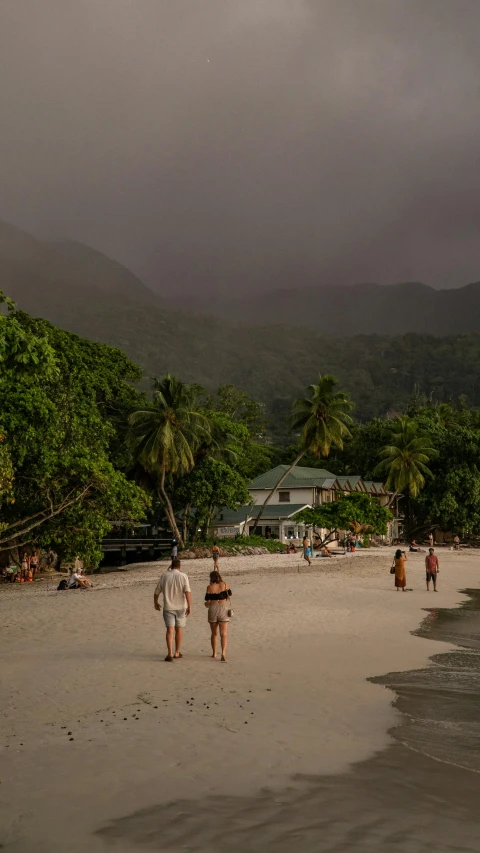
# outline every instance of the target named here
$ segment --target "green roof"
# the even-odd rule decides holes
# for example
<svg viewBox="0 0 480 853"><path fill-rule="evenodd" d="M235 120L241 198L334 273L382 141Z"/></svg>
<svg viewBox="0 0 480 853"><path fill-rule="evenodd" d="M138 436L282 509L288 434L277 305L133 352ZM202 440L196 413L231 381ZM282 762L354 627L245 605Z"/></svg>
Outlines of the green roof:
<svg viewBox="0 0 480 853"><path fill-rule="evenodd" d="M297 466L287 475L280 488L311 487L320 486L326 480L330 480L334 482L336 478L334 474L324 469L318 468L310 468ZM276 484L280 478L288 469L290 465L280 465L275 468L268 471L260 475L251 482L248 488L253 489L272 489Z"/></svg>
<svg viewBox="0 0 480 853"><path fill-rule="evenodd" d="M246 517L250 518L252 514L252 507L247 505L236 510L232 510L228 508L223 507L217 515L216 515L214 520L216 524L224 525L225 526L239 524L245 521Z"/></svg>
<svg viewBox="0 0 480 853"><path fill-rule="evenodd" d="M254 520L261 508L261 505L247 505L235 511L223 508L215 518L214 521L217 526L225 526L243 523L246 517L250 520ZM309 505L305 504L270 504L266 508L262 515L260 524L274 520L286 519L291 517Z"/></svg>

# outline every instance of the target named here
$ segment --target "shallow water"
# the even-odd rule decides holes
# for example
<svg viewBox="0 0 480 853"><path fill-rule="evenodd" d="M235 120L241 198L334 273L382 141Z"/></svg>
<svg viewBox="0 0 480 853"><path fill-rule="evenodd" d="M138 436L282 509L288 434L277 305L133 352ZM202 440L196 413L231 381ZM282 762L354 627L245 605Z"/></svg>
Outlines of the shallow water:
<svg viewBox="0 0 480 853"><path fill-rule="evenodd" d="M373 678L373 682L384 685L397 693L394 704L404 715L402 724L391 731L394 742L384 752L354 766L350 772L338 776L298 777L283 792L263 790L246 797L222 797L165 803L123 817L98 830L97 836L113 847L126 845L135 850L243 853L283 853L289 851L328 853L431 853L480 853L480 590L468 590L469 601L457 609L430 610L416 635L461 645L461 649L434 655L428 668Z"/></svg>

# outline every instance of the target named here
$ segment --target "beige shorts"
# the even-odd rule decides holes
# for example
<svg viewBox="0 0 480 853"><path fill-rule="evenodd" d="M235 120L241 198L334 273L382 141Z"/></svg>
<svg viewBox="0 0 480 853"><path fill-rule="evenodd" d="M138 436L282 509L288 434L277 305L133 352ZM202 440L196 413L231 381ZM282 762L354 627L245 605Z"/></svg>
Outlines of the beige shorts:
<svg viewBox="0 0 480 853"><path fill-rule="evenodd" d="M229 603L222 601L217 601L211 603L208 608L208 622L213 623L228 622L229 620L228 611L230 607Z"/></svg>

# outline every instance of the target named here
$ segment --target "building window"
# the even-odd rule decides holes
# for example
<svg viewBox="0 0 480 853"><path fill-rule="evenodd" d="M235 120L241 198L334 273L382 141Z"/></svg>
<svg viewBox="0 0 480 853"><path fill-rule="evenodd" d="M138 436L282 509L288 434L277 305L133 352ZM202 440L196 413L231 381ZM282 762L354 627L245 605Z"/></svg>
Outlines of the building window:
<svg viewBox="0 0 480 853"><path fill-rule="evenodd" d="M279 491L279 502L282 503L289 503L290 501L290 492L288 491Z"/></svg>

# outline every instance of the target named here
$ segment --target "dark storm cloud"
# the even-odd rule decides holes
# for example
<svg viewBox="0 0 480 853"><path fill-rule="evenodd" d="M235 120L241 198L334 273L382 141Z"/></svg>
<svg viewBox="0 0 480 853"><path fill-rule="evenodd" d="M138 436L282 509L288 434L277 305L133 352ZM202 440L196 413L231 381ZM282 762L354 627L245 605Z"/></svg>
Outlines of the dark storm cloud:
<svg viewBox="0 0 480 853"><path fill-rule="evenodd" d="M92 244L123 261L160 288L206 286L269 287L334 282L422 280L437 286L459 285L480 278L479 236L480 4L477 0L46 0L3 0L0 7L1 180L0 215L43 236L68 235Z"/></svg>

